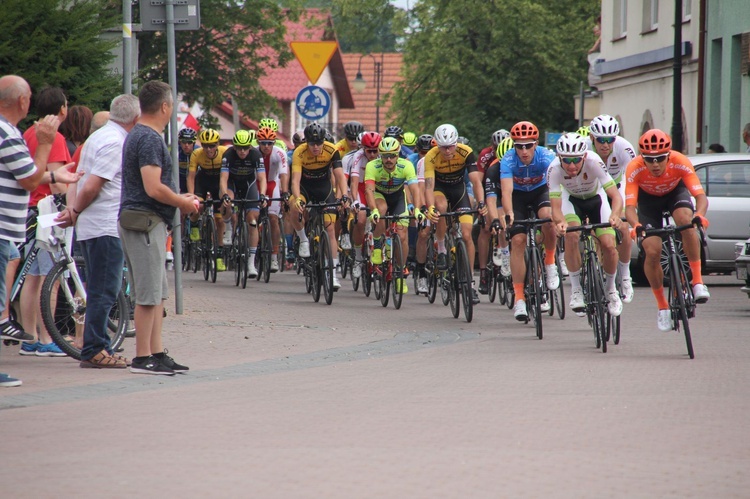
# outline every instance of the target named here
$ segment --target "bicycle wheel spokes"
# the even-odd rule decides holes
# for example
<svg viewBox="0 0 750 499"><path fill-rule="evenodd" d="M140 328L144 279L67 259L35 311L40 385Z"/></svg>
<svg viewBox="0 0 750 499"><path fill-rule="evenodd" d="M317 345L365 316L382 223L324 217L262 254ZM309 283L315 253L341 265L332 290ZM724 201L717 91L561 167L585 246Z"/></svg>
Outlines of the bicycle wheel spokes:
<svg viewBox="0 0 750 499"><path fill-rule="evenodd" d="M320 234L319 259L319 267L322 280L326 304L330 305L332 303L334 290L333 287L333 277L335 270L333 263L332 251L327 231Z"/></svg>
<svg viewBox="0 0 750 499"><path fill-rule="evenodd" d="M543 282L544 276L541 256L538 248L534 248L531 253L529 261L531 272L529 276L531 286L530 291L529 303L531 304L531 316L535 326L536 334L539 340L543 339L543 331L541 307L543 296Z"/></svg>
<svg viewBox="0 0 750 499"><path fill-rule="evenodd" d="M688 353L690 359L694 359L694 354L689 324L689 309L692 299L689 288L689 284L686 273L682 265L676 265L679 261L678 255L672 255L670 274L670 296L671 306L675 329L679 331L681 322Z"/></svg>
<svg viewBox="0 0 750 499"><path fill-rule="evenodd" d="M392 240L392 253L391 258L392 268L391 272L393 284L392 282L393 305L396 309L400 309L402 303L404 287L406 286L406 280L404 277L404 264L402 254L402 248L401 241L398 235L395 235Z"/></svg>
<svg viewBox="0 0 750 499"><path fill-rule="evenodd" d="M459 240L456 247L456 267L458 279L458 290L461 295L461 301L463 305L465 318L467 322L471 322L473 318L473 291L472 274L470 268L468 256L465 244L463 240Z"/></svg>

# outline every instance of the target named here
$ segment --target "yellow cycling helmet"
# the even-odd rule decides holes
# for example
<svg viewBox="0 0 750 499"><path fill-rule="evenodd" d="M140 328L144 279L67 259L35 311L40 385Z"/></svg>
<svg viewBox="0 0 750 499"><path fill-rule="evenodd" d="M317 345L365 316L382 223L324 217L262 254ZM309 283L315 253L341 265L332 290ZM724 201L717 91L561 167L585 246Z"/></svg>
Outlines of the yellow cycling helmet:
<svg viewBox="0 0 750 499"><path fill-rule="evenodd" d="M207 145L218 144L220 139L219 133L215 130L210 128L206 128L200 132L199 139L202 145Z"/></svg>
<svg viewBox="0 0 750 499"><path fill-rule="evenodd" d="M238 130L235 134L233 138L233 145L240 147L250 147L252 142L253 138L248 130Z"/></svg>
<svg viewBox="0 0 750 499"><path fill-rule="evenodd" d="M403 145L412 148L416 146L418 137L417 136L414 132L405 132L403 136Z"/></svg>
<svg viewBox="0 0 750 499"><path fill-rule="evenodd" d="M590 131L589 126L582 126L574 133L576 133L584 137L588 137L590 133Z"/></svg>
<svg viewBox="0 0 750 499"><path fill-rule="evenodd" d="M278 132L279 128L279 124L278 123L275 119L271 118L262 118L258 123L258 128L269 128L273 130L274 132Z"/></svg>
<svg viewBox="0 0 750 499"><path fill-rule="evenodd" d="M513 148L514 142L510 137L501 140L497 147L496 152L496 157L499 159L503 157L509 150Z"/></svg>
<svg viewBox="0 0 750 499"><path fill-rule="evenodd" d="M392 137L386 137L381 140L378 149L380 154L398 154L400 151L401 145L397 139Z"/></svg>

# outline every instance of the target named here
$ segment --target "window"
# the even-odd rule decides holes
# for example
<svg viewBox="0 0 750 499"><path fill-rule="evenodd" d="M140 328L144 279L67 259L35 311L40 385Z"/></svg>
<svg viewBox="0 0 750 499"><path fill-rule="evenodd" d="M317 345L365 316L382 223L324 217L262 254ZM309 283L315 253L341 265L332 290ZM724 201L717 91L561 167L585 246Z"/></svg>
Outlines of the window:
<svg viewBox="0 0 750 499"><path fill-rule="evenodd" d="M707 194L713 197L728 197L735 198L737 197L750 198L750 163L716 163L698 171L707 171L708 180L701 179Z"/></svg>
<svg viewBox="0 0 750 499"><path fill-rule="evenodd" d="M691 0L683 0L682 7L682 21L684 22L688 22L691 20L692 4Z"/></svg>
<svg viewBox="0 0 750 499"><path fill-rule="evenodd" d="M644 0L643 5L643 20L641 33L647 33L652 32L658 29L658 16L659 0Z"/></svg>
<svg viewBox="0 0 750 499"><path fill-rule="evenodd" d="M627 36L627 0L614 0L614 8L613 17L614 21L613 28L613 40L621 39Z"/></svg>

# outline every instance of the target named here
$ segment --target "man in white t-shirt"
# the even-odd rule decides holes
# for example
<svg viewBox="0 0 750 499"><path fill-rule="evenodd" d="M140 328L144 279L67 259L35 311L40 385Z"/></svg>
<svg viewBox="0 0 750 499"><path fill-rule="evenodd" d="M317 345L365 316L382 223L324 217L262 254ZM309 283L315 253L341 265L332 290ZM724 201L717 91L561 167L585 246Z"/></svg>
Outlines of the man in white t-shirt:
<svg viewBox="0 0 750 499"><path fill-rule="evenodd" d="M84 338L80 366L84 368L127 368L128 360L113 352L107 330L109 312L114 304L121 287L124 256L118 232L118 217L120 205L122 177L122 156L123 146L128 133L135 125L140 115L139 99L135 95L123 94L112 100L109 121L101 128L92 134L84 143L78 169L84 173L77 190L68 193L68 209L59 217L76 225L76 242L81 248L86 264L87 307L84 328Z"/></svg>

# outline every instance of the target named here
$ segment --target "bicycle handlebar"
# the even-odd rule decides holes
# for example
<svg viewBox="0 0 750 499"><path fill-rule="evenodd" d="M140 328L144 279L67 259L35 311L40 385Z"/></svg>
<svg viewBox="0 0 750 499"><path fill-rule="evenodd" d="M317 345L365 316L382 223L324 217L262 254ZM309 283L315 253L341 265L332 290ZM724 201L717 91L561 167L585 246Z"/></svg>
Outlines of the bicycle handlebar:
<svg viewBox="0 0 750 499"><path fill-rule="evenodd" d="M611 223L607 222L606 223L588 224L583 224L576 226L566 228L566 232L586 231L604 228L611 228Z"/></svg>

